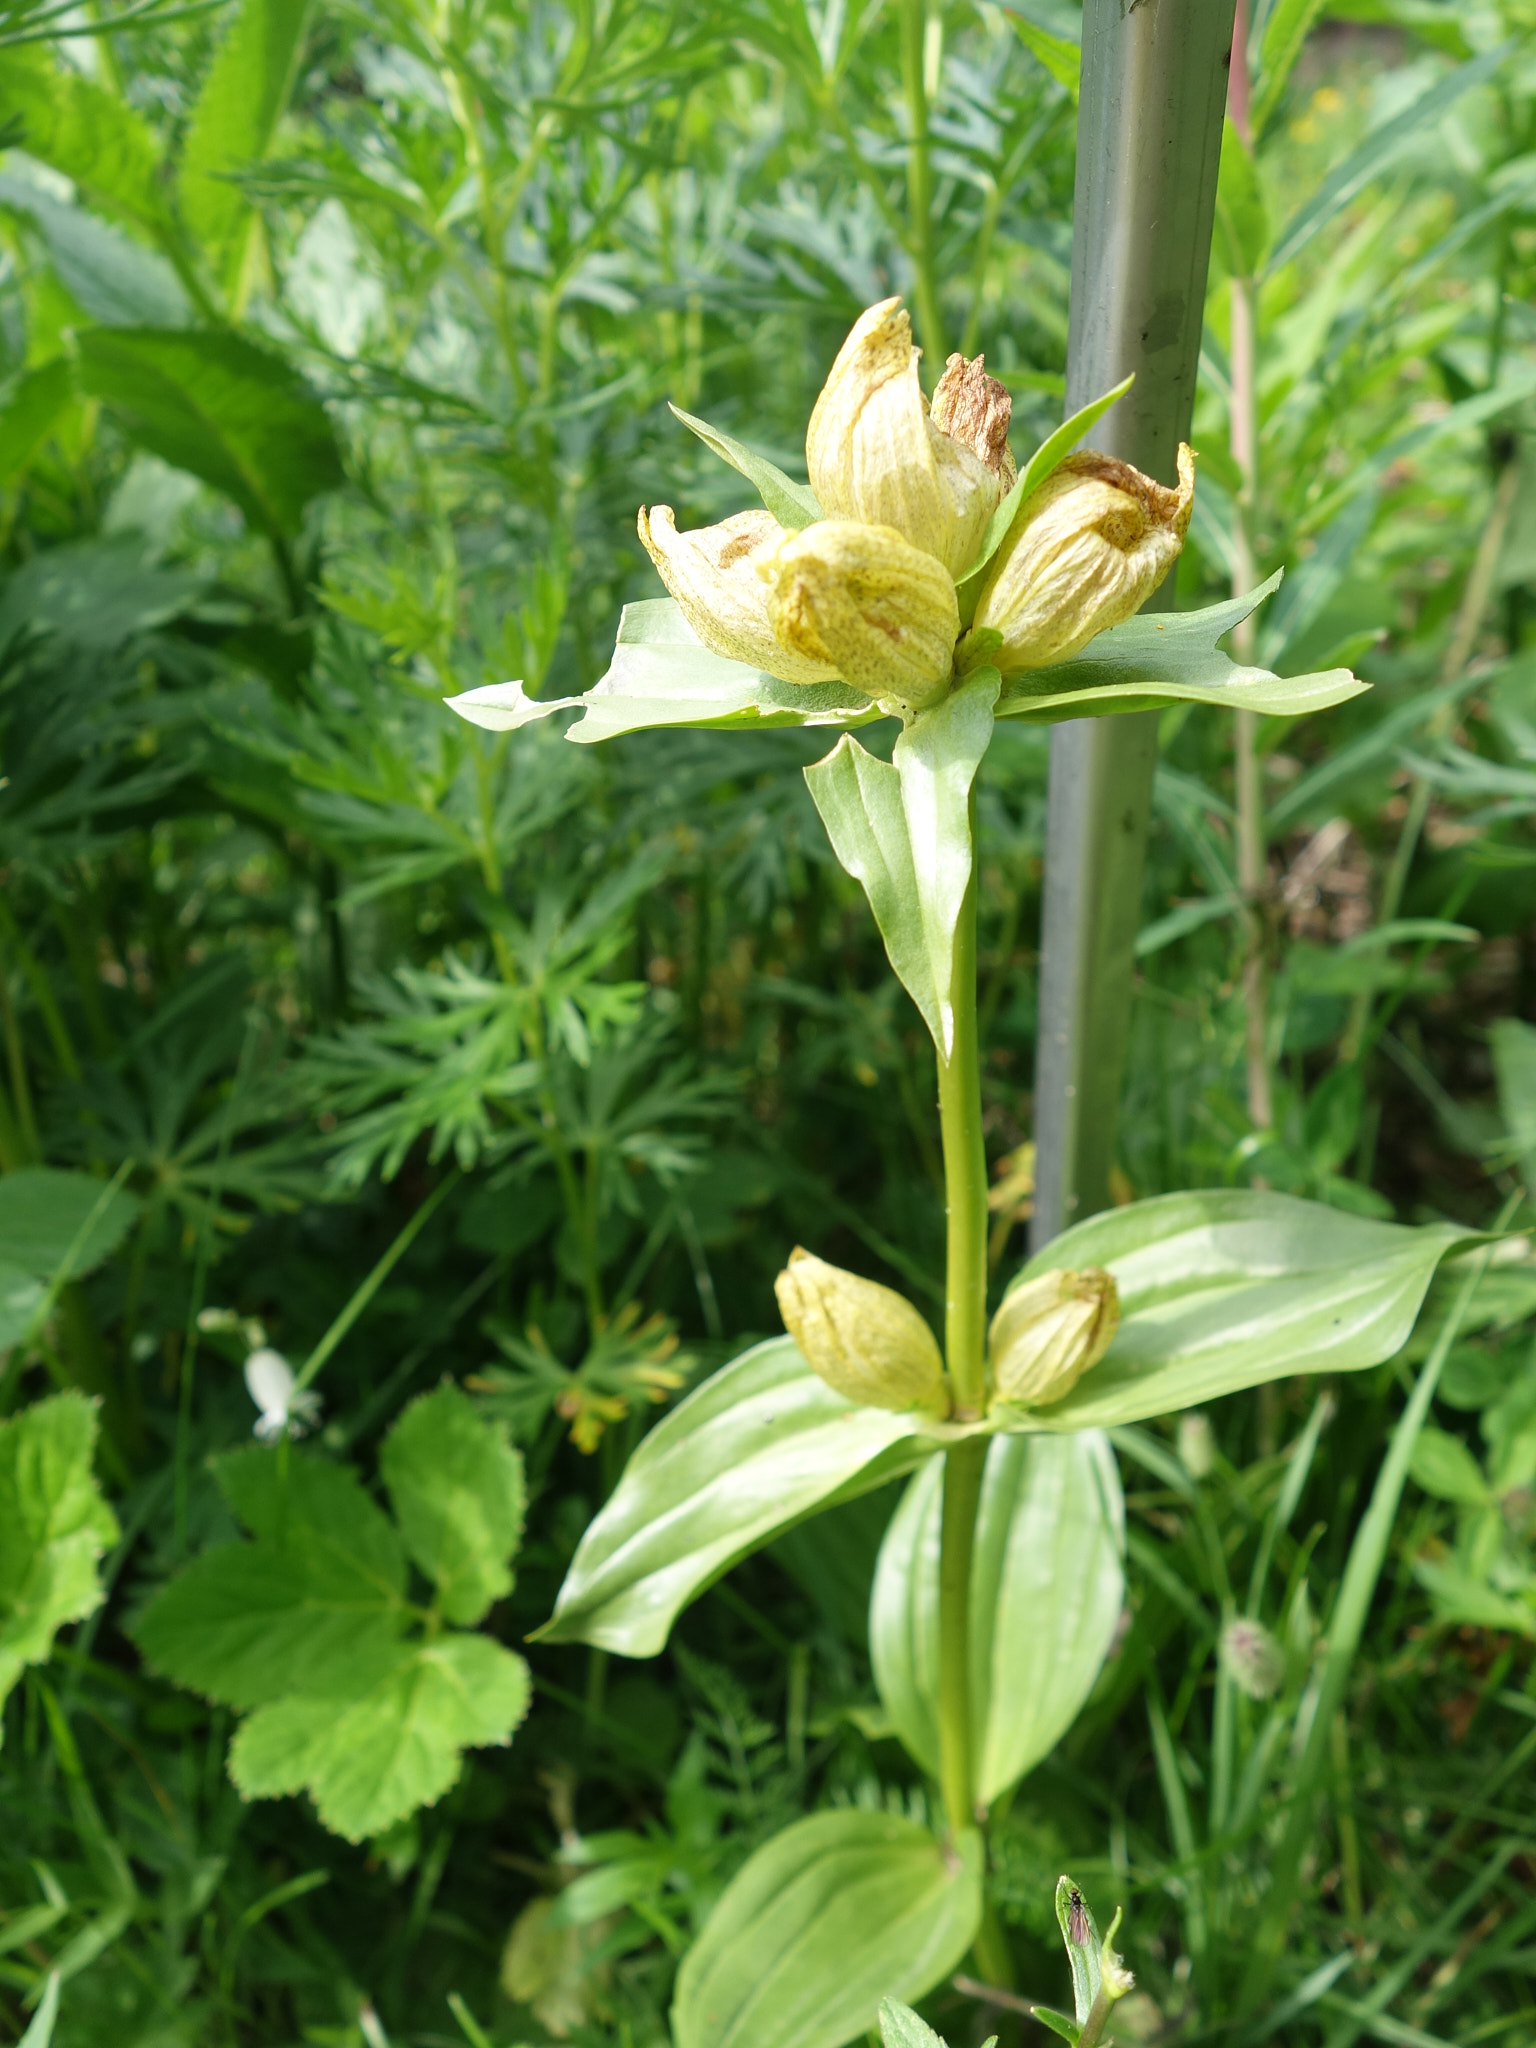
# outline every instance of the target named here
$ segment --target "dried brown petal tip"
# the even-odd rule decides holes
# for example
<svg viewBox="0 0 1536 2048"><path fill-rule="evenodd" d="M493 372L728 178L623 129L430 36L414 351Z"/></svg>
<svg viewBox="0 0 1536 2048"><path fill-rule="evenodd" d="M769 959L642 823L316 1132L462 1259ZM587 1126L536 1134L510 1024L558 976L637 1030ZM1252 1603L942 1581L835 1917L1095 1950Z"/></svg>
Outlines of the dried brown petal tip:
<svg viewBox="0 0 1536 2048"><path fill-rule="evenodd" d="M950 356L933 396L929 415L934 425L949 437L970 448L994 473L1012 472L1013 466L1007 443L1011 414L1011 397L1005 386L985 372L983 355L969 360L957 353Z"/></svg>

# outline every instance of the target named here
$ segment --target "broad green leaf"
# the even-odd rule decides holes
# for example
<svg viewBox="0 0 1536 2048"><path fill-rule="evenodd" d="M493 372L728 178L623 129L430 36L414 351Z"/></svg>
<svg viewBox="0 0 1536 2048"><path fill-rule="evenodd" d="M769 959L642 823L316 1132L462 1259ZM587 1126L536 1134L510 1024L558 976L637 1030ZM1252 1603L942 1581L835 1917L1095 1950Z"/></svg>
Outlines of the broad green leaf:
<svg viewBox="0 0 1536 2048"><path fill-rule="evenodd" d="M0 174L0 205L29 217L45 244L49 261L62 284L90 320L106 325L179 325L190 317L190 303L173 267L164 257L82 207L64 204L19 177Z"/></svg>
<svg viewBox="0 0 1536 2048"><path fill-rule="evenodd" d="M1254 158L1229 116L1225 120L1219 170L1215 218L1225 264L1231 275L1247 279L1256 275L1261 267L1269 233L1267 214L1258 183Z"/></svg>
<svg viewBox="0 0 1536 2048"><path fill-rule="evenodd" d="M1252 125L1255 135L1262 135L1275 111L1307 35L1322 7L1323 0L1278 0L1264 26L1252 107Z"/></svg>
<svg viewBox="0 0 1536 2048"><path fill-rule="evenodd" d="M75 400L74 366L61 357L21 373L0 390L0 485L9 484L52 433Z"/></svg>
<svg viewBox="0 0 1536 2048"><path fill-rule="evenodd" d="M78 1278L98 1267L117 1248L139 1212L136 1199L86 1174L44 1167L26 1167L0 1177L0 1262L50 1281L56 1277Z"/></svg>
<svg viewBox="0 0 1536 2048"><path fill-rule="evenodd" d="M919 1997L950 1973L968 1950L981 1917L983 1846L974 1831L948 1852L924 1827L884 1813L848 1809L821 1812L793 1824L752 1855L722 1895L679 1970L672 2023L675 2048L839 2048L873 2026L884 1999Z"/></svg>
<svg viewBox="0 0 1536 2048"><path fill-rule="evenodd" d="M1480 1507L1488 1504L1491 1496L1487 1480L1477 1459L1462 1439L1432 1426L1426 1426L1420 1432L1414 1445L1409 1467L1410 1475L1421 1489L1437 1498L1463 1506Z"/></svg>
<svg viewBox="0 0 1536 2048"><path fill-rule="evenodd" d="M437 1587L443 1615L455 1624L472 1625L513 1588L510 1562L521 1538L525 1502L523 1464L502 1428L482 1418L466 1395L447 1383L409 1405L391 1431L382 1451L381 1468L407 1553Z"/></svg>
<svg viewBox="0 0 1536 2048"><path fill-rule="evenodd" d="M251 1449L219 1460L215 1469L231 1506L256 1541L224 1543L205 1551L155 1596L132 1631L146 1661L189 1689L234 1707L251 1708L303 1688L325 1688L340 1675L391 1667L408 1621L404 1556L395 1533L351 1470L305 1453Z"/></svg>
<svg viewBox="0 0 1536 2048"><path fill-rule="evenodd" d="M1111 1426L1172 1412L1283 1376L1359 1370L1390 1358L1406 1342L1434 1272L1446 1254L1477 1241L1477 1234L1446 1223L1408 1229L1276 1193L1231 1189L1167 1195L1111 1211L1069 1228L1023 1268L1019 1281L1049 1269L1102 1265L1117 1278L1123 1319L1109 1352L1059 1404L1018 1414L1018 1428L1051 1431Z"/></svg>
<svg viewBox="0 0 1536 2048"><path fill-rule="evenodd" d="M1052 474L1100 419L1130 390L1135 381L1133 372L1105 394L1069 417L1035 451L1016 478L1015 484L991 517L976 559L956 585L963 623L968 625L973 615L985 569L1009 533L1023 500Z"/></svg>
<svg viewBox="0 0 1536 2048"><path fill-rule="evenodd" d="M970 1603L972 1746L978 1800L989 1805L1046 1756L1072 1723L1094 1685L1118 1625L1123 1597L1124 1507L1117 1467L1106 1439L1097 1430L1060 1438L1001 1436L989 1447L973 1557ZM913 1477L882 1546L871 1602L870 1641L876 1683L895 1729L917 1761L934 1776L938 1771L939 1573L943 1466L935 1460Z"/></svg>
<svg viewBox="0 0 1536 2048"><path fill-rule="evenodd" d="M668 408L717 455L755 485L766 509L787 529L798 530L826 516L809 485L797 484L767 459L672 403Z"/></svg>
<svg viewBox="0 0 1536 2048"><path fill-rule="evenodd" d="M1101 634L1073 659L1007 681L995 715L1039 722L1157 708L1175 701L1191 701L1288 717L1303 716L1348 700L1369 687L1344 668L1283 679L1263 669L1236 665L1215 644L1278 586L1279 574L1243 597L1186 613L1142 614Z"/></svg>
<svg viewBox="0 0 1536 2048"><path fill-rule="evenodd" d="M330 1691L297 1693L260 1708L243 1724L230 1750L230 1776L247 1799L309 1791L323 1825L352 1842L376 1834L423 1805L432 1804L457 1782L464 1748L506 1744L528 1708L529 1678L524 1660L483 1636L450 1634L419 1644L399 1644L388 1668L353 1674L338 1669Z"/></svg>
<svg viewBox="0 0 1536 2048"><path fill-rule="evenodd" d="M1471 60L1433 85L1406 109L1374 130L1292 217L1280 233L1269 255L1266 272L1273 274L1299 254L1306 244L1409 146L1421 129L1440 119L1462 93L1491 79L1508 60L1511 47L1506 43Z"/></svg>
<svg viewBox="0 0 1536 2048"><path fill-rule="evenodd" d="M266 155L290 97L303 46L311 0L240 0L239 8L218 47L196 98L181 155L178 190L182 217L201 244L211 268L222 278L228 299L239 306L241 274L255 217L236 177L240 171L251 169Z"/></svg>
<svg viewBox="0 0 1536 2048"><path fill-rule="evenodd" d="M790 1338L762 1342L713 1376L661 1420L635 1451L615 1491L586 1530L560 1592L554 1615L534 1639L587 1642L634 1658L659 1654L677 1612L741 1558L796 1521L832 1503L867 1491L917 1466L939 1446L919 1433L915 1418L853 1405L812 1374Z"/></svg>
<svg viewBox="0 0 1536 2048"><path fill-rule="evenodd" d="M78 338L81 386L115 410L132 438L165 461L196 476L231 498L255 527L273 538L297 536L309 501L345 481L337 446L325 409L289 363L231 332L145 328L91 329Z"/></svg>
<svg viewBox="0 0 1536 2048"><path fill-rule="evenodd" d="M97 1429L96 1405L73 1391L39 1401L0 1424L0 1702L8 1694L24 1667L47 1660L58 1628L93 1613L102 1600L97 1561L119 1535L113 1514L100 1495L92 1468Z"/></svg>
<svg viewBox="0 0 1536 2048"><path fill-rule="evenodd" d="M602 679L585 696L538 700L527 697L520 682L483 686L445 700L460 716L489 730L514 730L561 710L580 709L585 714L566 735L578 744L591 744L630 732L661 727L750 728L863 725L886 715L863 694L838 683L804 686L792 685L704 649L672 599L644 600L624 607L612 664Z"/></svg>
<svg viewBox="0 0 1536 2048"><path fill-rule="evenodd" d="M105 214L132 223L161 241L173 234L160 183L161 150L150 125L119 96L35 48L9 48L0 64L0 126L19 125L18 142L29 154L74 181Z"/></svg>
<svg viewBox="0 0 1536 2048"><path fill-rule="evenodd" d="M923 1015L941 1057L948 1057L953 1047L954 936L973 865L969 805L970 788L991 736L999 679L995 670L981 670L940 704L920 714L897 739L891 763L881 762L846 734L830 755L804 772L839 862L864 887L894 970Z"/></svg>

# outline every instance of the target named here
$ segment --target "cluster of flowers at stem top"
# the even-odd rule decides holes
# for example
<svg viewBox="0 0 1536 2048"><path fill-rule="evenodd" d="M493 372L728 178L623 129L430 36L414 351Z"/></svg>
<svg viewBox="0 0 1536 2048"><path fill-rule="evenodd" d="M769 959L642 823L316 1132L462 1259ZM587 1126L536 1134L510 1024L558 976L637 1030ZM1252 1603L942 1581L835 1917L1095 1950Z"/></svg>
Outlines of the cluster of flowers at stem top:
<svg viewBox="0 0 1536 2048"><path fill-rule="evenodd" d="M812 1369L839 1393L861 1405L950 1419L955 1413L952 1391L935 1337L918 1309L893 1290L834 1266L797 1247L775 1284L784 1325ZM1104 1268L1052 1269L1012 1289L993 1317L988 1338L989 1407L1011 1409L1045 1408L1063 1399L1109 1348L1121 1318L1114 1277Z"/></svg>
<svg viewBox="0 0 1536 2048"><path fill-rule="evenodd" d="M1180 552L1193 505L1193 456L1180 446L1177 489L1167 488L1125 463L1087 449L1069 457L1018 504L1005 538L986 562L972 612L956 587L979 562L993 517L1017 480L1007 441L1011 402L1005 386L985 372L984 359L952 355L929 403L923 397L908 316L894 298L866 310L852 329L816 402L805 447L811 488L825 517L791 532L765 510L746 511L705 529L680 533L670 507L640 511L639 535L695 634L712 651L797 685L843 682L903 715L943 698L959 675L987 663L1009 676L1069 659L1099 633L1131 616L1158 585Z"/></svg>

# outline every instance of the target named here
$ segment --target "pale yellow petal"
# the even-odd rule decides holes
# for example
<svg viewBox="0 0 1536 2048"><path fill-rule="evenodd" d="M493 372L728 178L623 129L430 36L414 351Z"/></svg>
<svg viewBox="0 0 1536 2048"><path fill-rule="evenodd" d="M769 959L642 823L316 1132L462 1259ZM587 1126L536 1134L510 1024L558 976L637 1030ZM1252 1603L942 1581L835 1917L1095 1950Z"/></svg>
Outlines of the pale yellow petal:
<svg viewBox="0 0 1536 2048"><path fill-rule="evenodd" d="M757 567L786 538L786 530L765 510L743 512L711 527L679 534L671 507L659 506L639 512L638 533L666 586L700 641L714 652L795 684L815 684L835 679L836 667L798 655L775 636L768 617L767 590Z"/></svg>
<svg viewBox="0 0 1536 2048"><path fill-rule="evenodd" d="M954 581L935 557L909 545L895 529L842 520L825 520L786 538L761 564L771 624L778 638L804 660L830 662L845 681L876 699L896 698L916 707L938 700L948 688L959 624Z"/></svg>

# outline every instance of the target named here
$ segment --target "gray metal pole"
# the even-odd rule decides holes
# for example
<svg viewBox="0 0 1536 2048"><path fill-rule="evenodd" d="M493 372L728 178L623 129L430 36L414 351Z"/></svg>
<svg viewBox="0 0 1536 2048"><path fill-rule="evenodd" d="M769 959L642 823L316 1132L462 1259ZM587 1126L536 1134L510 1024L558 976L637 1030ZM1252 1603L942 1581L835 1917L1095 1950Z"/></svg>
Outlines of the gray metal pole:
<svg viewBox="0 0 1536 2048"><path fill-rule="evenodd" d="M1069 414L1134 371L1137 383L1095 428L1092 444L1173 485L1178 442L1190 434L1232 35L1234 0L1085 0L1066 399ZM1037 1155L1032 1247L1041 1247L1069 1223L1106 1205L1128 1032L1133 959L1156 746L1156 713L1068 722L1052 731L1035 1108ZM1172 608L1172 576L1148 608Z"/></svg>

